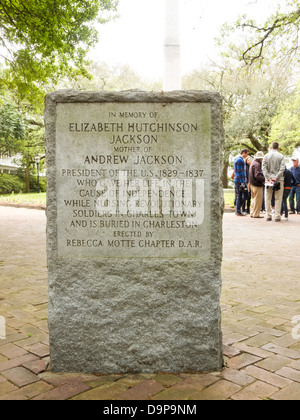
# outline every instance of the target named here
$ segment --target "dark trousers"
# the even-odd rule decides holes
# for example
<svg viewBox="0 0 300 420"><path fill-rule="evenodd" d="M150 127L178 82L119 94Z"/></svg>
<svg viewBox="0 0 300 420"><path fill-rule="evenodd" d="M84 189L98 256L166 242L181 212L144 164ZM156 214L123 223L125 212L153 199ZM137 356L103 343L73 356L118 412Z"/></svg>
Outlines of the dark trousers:
<svg viewBox="0 0 300 420"><path fill-rule="evenodd" d="M300 212L300 186L293 186L289 196L290 210L294 212L296 212L294 211ZM296 208L295 210L295 205L294 201L296 195Z"/></svg>
<svg viewBox="0 0 300 420"><path fill-rule="evenodd" d="M249 214L250 214L251 198L251 193L250 184L248 184L248 193L246 195L248 196L245 196L245 200L242 206L242 211L245 212L245 211Z"/></svg>
<svg viewBox="0 0 300 420"><path fill-rule="evenodd" d="M285 189L284 191L282 203L281 214L282 216L284 212L285 213L285 217L288 218L288 207L287 200L291 192L291 190L289 189Z"/></svg>
<svg viewBox="0 0 300 420"><path fill-rule="evenodd" d="M240 213L242 212L241 210L243 206L246 201L248 196L248 192L246 191L242 191L240 190L241 184L240 182L235 182L236 201L236 213Z"/></svg>
<svg viewBox="0 0 300 420"><path fill-rule="evenodd" d="M266 211L265 202L265 188L263 188L263 199L261 211L264 212Z"/></svg>

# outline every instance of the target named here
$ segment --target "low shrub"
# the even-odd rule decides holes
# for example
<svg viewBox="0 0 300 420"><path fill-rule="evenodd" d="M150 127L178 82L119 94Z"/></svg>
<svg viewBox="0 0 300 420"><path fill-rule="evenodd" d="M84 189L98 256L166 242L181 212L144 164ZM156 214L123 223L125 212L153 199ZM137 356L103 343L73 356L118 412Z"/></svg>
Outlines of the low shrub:
<svg viewBox="0 0 300 420"><path fill-rule="evenodd" d="M33 175L31 175L30 178L30 191L33 192L37 192L37 188L38 186L37 181L37 177ZM47 182L46 178L45 177L41 177L39 178L40 192L46 192Z"/></svg>
<svg viewBox="0 0 300 420"><path fill-rule="evenodd" d="M22 173L18 173L18 175L14 175L3 173L5 174L0 174L0 194L11 194L12 192L16 193L26 193L26 184L25 179ZM31 174L30 179L30 192L37 192L37 177ZM40 182L40 192L46 192L46 187L47 181L45 177L40 177L39 184Z"/></svg>
<svg viewBox="0 0 300 420"><path fill-rule="evenodd" d="M11 194L12 192L17 193L24 193L26 190L26 186L25 181L21 180L17 175L13 175L4 173L0 175L0 194Z"/></svg>

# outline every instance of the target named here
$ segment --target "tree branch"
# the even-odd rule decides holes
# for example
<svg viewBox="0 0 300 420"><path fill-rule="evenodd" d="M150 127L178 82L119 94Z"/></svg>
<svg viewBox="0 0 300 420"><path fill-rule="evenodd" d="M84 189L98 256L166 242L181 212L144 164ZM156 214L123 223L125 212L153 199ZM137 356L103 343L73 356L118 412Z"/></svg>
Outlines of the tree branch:
<svg viewBox="0 0 300 420"><path fill-rule="evenodd" d="M259 151L263 148L262 147L259 141L254 137L253 133L249 133L247 137L248 137L255 149Z"/></svg>
<svg viewBox="0 0 300 420"><path fill-rule="evenodd" d="M248 149L248 150L254 154L256 154L257 150L255 149L251 146L248 145L250 144L245 143L241 143L241 145Z"/></svg>
<svg viewBox="0 0 300 420"><path fill-rule="evenodd" d="M300 8L297 11L284 16L280 18L275 19L272 25L267 27L259 27L253 24L249 23L245 23L238 26L244 28L249 28L253 29L257 32L262 32L266 34L260 38L259 41L252 45L243 53L242 58L245 63L251 65L258 59L262 58L262 56L266 41L276 29L279 29L293 24L295 25L297 21L300 17ZM256 55L251 57L251 53L255 48L260 46L259 51Z"/></svg>
<svg viewBox="0 0 300 420"><path fill-rule="evenodd" d="M26 122L31 125L37 126L42 128L43 126L44 128L44 124L43 122L39 122L31 118L32 119L26 119Z"/></svg>

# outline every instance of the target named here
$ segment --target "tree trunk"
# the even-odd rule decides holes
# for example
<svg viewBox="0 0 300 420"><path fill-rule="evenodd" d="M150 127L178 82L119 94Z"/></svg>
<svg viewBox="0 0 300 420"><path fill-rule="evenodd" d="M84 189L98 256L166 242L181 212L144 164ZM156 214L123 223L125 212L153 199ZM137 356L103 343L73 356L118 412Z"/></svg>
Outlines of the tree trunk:
<svg viewBox="0 0 300 420"><path fill-rule="evenodd" d="M30 163L28 159L26 161L26 179L25 177L26 185L26 193L29 193L30 191L30 173L29 171Z"/></svg>
<svg viewBox="0 0 300 420"><path fill-rule="evenodd" d="M222 180L223 188L228 188L228 169L229 165L228 162L224 162L223 170L222 175Z"/></svg>

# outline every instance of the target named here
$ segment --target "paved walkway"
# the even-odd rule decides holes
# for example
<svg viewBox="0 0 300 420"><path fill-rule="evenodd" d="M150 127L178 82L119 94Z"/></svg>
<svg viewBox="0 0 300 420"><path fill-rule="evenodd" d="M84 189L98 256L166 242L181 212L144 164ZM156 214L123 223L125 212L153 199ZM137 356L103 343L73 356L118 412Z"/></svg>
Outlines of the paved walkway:
<svg viewBox="0 0 300 420"><path fill-rule="evenodd" d="M224 214L224 248L222 305L223 317L224 349L226 366L223 371L210 374L120 375L109 376L66 374L53 374L48 370L49 356L47 318L47 275L45 245L45 211L0 207L0 315L6 319L6 339L0 339L0 399L74 400L194 400L229 399L233 400L262 399L280 400L293 399L300 400L300 341L297 336L300 332L300 289L300 254L300 215L291 216L289 222L271 223L262 219L238 218L233 214ZM298 317L297 325L292 323Z"/></svg>

